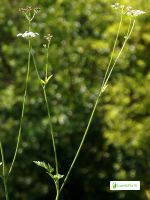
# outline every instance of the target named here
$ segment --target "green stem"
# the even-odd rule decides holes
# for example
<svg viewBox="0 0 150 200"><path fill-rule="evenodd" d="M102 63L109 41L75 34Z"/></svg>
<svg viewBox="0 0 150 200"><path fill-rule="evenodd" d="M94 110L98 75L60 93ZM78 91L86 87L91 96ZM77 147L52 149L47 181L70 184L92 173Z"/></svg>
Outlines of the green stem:
<svg viewBox="0 0 150 200"><path fill-rule="evenodd" d="M52 141L54 152L55 159L56 169L56 174L58 174L58 162L56 148L55 142L53 129L52 125L51 116L48 103L47 94L44 86L43 88L44 96L47 109L50 126L50 129L51 133Z"/></svg>
<svg viewBox="0 0 150 200"><path fill-rule="evenodd" d="M55 200L59 200L59 191L57 190L56 196Z"/></svg>
<svg viewBox="0 0 150 200"><path fill-rule="evenodd" d="M57 190L56 199L57 200L59 200L59 192Z"/></svg>
<svg viewBox="0 0 150 200"><path fill-rule="evenodd" d="M130 33L132 21L132 17L130 17L130 22L128 28L127 35L126 33L125 37L128 37L129 33Z"/></svg>
<svg viewBox="0 0 150 200"><path fill-rule="evenodd" d="M75 163L77 159L79 154L82 147L87 134L90 126L96 109L101 95L103 91L103 89L106 85L113 70L123 50L125 45L131 34L135 23L135 19L131 28L131 30L128 35L127 39L125 39L125 42L124 42L122 47L112 67L108 75L108 72L109 70L107 66L107 72L105 77L103 78L105 79L102 84L100 88L98 96L95 103L91 114L86 128L82 139L75 156L70 167L64 180L64 181L61 186L60 191L61 192L70 174ZM112 55L110 59L111 61L112 59ZM115 49L115 45L116 46L115 44L113 49ZM115 43L117 42L115 39ZM108 64L108 65L109 66L111 64ZM122 16L121 19L122 21ZM120 24L119 26L121 26ZM110 63L112 62L108 62ZM118 36L118 33L117 34Z"/></svg>
<svg viewBox="0 0 150 200"><path fill-rule="evenodd" d="M104 77L102 84L102 88L104 85L104 83L108 74L110 68L110 64L111 65L114 53L117 43L120 31L122 23L123 17L123 10L122 8L121 16L118 29L116 37L113 48L109 62L107 66L107 67Z"/></svg>
<svg viewBox="0 0 150 200"><path fill-rule="evenodd" d="M7 182L5 170L5 162L3 150L2 144L0 141L0 148L2 159L3 173L3 179L5 194L5 199L8 200L9 200L8 193Z"/></svg>
<svg viewBox="0 0 150 200"><path fill-rule="evenodd" d="M34 66L37 74L38 78L43 90L44 96L45 101L48 114L49 121L50 125L50 129L52 140L53 147L55 159L56 171L57 176L58 174L58 163L57 154L55 142L54 133L52 123L50 111L48 103L47 95L46 91L45 86L42 85L40 76L38 70L35 60L34 54L32 53L30 54L32 54Z"/></svg>
<svg viewBox="0 0 150 200"><path fill-rule="evenodd" d="M99 99L102 93L102 89L100 87L99 93L94 106L90 117L86 128L82 139L77 151L72 163L69 169L62 185L61 184L60 192L61 192L68 178L75 163L82 147L84 142L90 126L94 115L96 109L99 101Z"/></svg>
<svg viewBox="0 0 150 200"><path fill-rule="evenodd" d="M45 87L45 85L43 86L42 82L41 84L41 79L39 73L35 60L34 54L31 52L33 59L33 61L36 72L38 78L43 90L44 96L45 101L48 114L49 121L50 125L50 129L52 141L54 153L55 160L56 172L57 176L59 174L58 169L58 161L56 148L54 134L52 123L50 111L48 103L47 95ZM56 192L57 190L56 199L57 200L58 200L59 196L59 178L56 183L55 181ZM47 63L48 61L48 56L47 58ZM47 74L47 71L46 72Z"/></svg>
<svg viewBox="0 0 150 200"><path fill-rule="evenodd" d="M27 71L25 85L25 89L23 99L22 108L20 121L18 134L16 147L13 159L9 170L8 175L10 174L13 168L16 158L17 154L18 154L18 150L20 142L22 129L22 124L24 116L25 106L26 99L28 86L29 75L30 69L31 52L31 42L29 38L28 47L28 62Z"/></svg>
<svg viewBox="0 0 150 200"><path fill-rule="evenodd" d="M47 79L48 75L48 66L49 54L49 50L50 42L48 42L48 45L46 51L47 49L46 56L46 61L45 74L45 81Z"/></svg>
<svg viewBox="0 0 150 200"><path fill-rule="evenodd" d="M56 195L55 200L59 200L59 187L58 182L55 182L56 191Z"/></svg>
<svg viewBox="0 0 150 200"><path fill-rule="evenodd" d="M104 88L106 86L109 79L116 64L124 49L125 45L127 42L132 32L135 25L135 20L134 18L132 25L133 26L130 25L128 26L131 26L131 28L132 29L128 30L128 35L126 37L121 49L120 50L116 59L115 60L114 64L112 65L111 70L110 70L108 75L103 85Z"/></svg>

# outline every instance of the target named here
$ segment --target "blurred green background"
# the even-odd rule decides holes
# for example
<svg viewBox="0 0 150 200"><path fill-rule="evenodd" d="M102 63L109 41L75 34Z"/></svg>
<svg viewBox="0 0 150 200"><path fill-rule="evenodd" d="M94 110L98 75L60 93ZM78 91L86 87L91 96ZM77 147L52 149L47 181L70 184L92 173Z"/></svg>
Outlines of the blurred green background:
<svg viewBox="0 0 150 200"><path fill-rule="evenodd" d="M40 37L33 40L33 45L41 76L44 76L44 65L45 59L43 45L44 41L43 36L50 32L53 36L50 52L50 64L49 73L54 75L47 88L48 96L56 139L60 170L60 174L66 174L81 139L94 103L98 93L98 89L104 75L115 37L119 21L119 14L111 9L110 5L116 1L108 0L46 0L40 1L26 0L0 0L0 139L3 144L8 169L11 162L15 147L21 111L27 66L27 41L15 36L20 32L26 32L27 24L23 16L18 12L18 8L29 6L40 7L41 11L32 25L33 31L40 33ZM141 200L150 199L150 83L150 74L149 70L150 60L150 23L149 19L150 0L123 0L119 3L132 6L136 9L146 10L147 14L137 19L134 31L111 77L110 83L98 106L84 146L61 196L61 200L122 200ZM53 165L54 161L51 138L49 132L49 124L41 87L38 80L32 63L27 101L22 133L22 139L14 169L9 180L9 188L10 200L43 200L54 199L55 189L51 181L45 171L35 166L32 160L43 160ZM113 192L109 190L109 180L141 180L141 191L127 191ZM117 51L120 49L128 23L125 18L118 45ZM2 180L0 180L0 199L4 199Z"/></svg>

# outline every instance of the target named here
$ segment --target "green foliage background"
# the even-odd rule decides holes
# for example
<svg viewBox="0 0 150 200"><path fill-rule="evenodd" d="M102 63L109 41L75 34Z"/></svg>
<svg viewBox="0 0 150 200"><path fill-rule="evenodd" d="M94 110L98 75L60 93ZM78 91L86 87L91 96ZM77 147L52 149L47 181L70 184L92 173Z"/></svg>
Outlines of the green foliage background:
<svg viewBox="0 0 150 200"><path fill-rule="evenodd" d="M56 139L59 158L60 174L66 174L83 134L94 102L97 96L99 86L102 81L117 30L119 19L119 15L110 8L111 4L116 2L109 0L80 0L72 1L68 0L18 1L1 0L0 5L0 117L0 139L3 144L8 168L11 161L15 147L21 109L27 63L27 41L16 37L17 33L27 31L27 25L24 19L18 11L19 7L32 6L40 7L41 11L33 24L33 31L39 32L42 37L50 32L53 36L50 52L50 66L49 70L54 76L47 88L50 106ZM125 49L123 54L116 67L108 87L99 104L82 151L68 182L62 194L60 199L71 200L98 200L102 199L115 200L131 200L135 199L140 200L148 199L150 191L150 91L150 74L149 70L150 58L150 24L149 20L150 0L124 0L119 2L148 12L146 15L138 18L134 32ZM9 182L10 200L38 200L53 199L55 192L47 174L33 164L32 160L43 160L52 164L54 160L46 108L44 102L42 91L32 64L27 102L23 127L22 139L16 163ZM110 192L109 187L109 180L141 180L141 191L132 191ZM40 72L44 77L44 51L43 47L44 39L40 38L32 40ZM127 27L127 20L125 17L123 29L119 38L118 51L122 43ZM4 199L3 188L2 182L0 182L0 199Z"/></svg>

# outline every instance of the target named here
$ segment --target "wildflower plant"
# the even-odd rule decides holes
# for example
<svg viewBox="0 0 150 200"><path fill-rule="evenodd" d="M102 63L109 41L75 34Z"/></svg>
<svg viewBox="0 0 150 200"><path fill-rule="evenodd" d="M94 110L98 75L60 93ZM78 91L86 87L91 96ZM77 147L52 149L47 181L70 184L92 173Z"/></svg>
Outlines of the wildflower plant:
<svg viewBox="0 0 150 200"><path fill-rule="evenodd" d="M24 116L26 99L27 95L28 84L30 71L31 59L31 39L36 37L37 35L38 37L38 33L33 33L31 30L31 23L34 18L39 11L39 8L32 9L31 7L26 7L28 8L20 8L19 11L24 15L28 22L28 31L22 34L22 33L17 34L17 37L22 37L28 40L28 59L26 76L25 83L25 88L23 98L21 113L19 127L18 132L17 141L13 158L9 169L8 172L6 172L5 167L4 155L2 145L1 143L0 146L2 159L3 171L3 177L2 175L4 185L6 200L10 199L8 197L7 182L10 175L13 169L15 161L17 156L20 143L21 137L23 120Z"/></svg>
<svg viewBox="0 0 150 200"><path fill-rule="evenodd" d="M56 189L56 195L55 200L58 200L63 189L67 181L77 159L82 148L94 116L97 106L102 95L106 90L109 86L108 82L116 65L118 60L123 52L126 44L131 36L132 32L133 32L137 16L145 14L145 12L140 10L135 10L128 6L121 5L117 3L111 6L115 10L119 11L120 17L120 21L118 27L116 36L108 64L107 63L105 74L102 83L99 87L99 92L92 110L86 127L81 141L71 164L66 175L63 175L59 173L57 150L55 140L55 136L53 128L50 110L48 102L47 93L46 88L50 86L50 81L53 77L53 74L49 73L49 50L52 38L51 33L44 37L46 42L43 46L45 50L45 57L46 59L44 67L45 72L45 76L43 77L40 75L36 61L35 55L33 51L32 44L32 38L40 37L39 33L32 31L32 22L35 16L39 13L40 9L38 8L33 8L29 7L25 8L20 8L20 12L24 15L28 23L28 30L23 33L18 33L16 37L21 37L28 40L28 57L27 70L25 84L25 89L23 97L22 109L21 114L19 127L17 139L16 147L12 162L8 171L6 173L5 165L5 161L2 144L0 142L0 148L2 160L0 163L0 167L2 167L3 174L2 175L4 185L5 193L6 200L9 199L8 195L7 182L10 175L13 169L18 151L22 130L22 126L24 115L26 99L28 86L28 82L30 73L31 58L32 59L38 79L43 91L43 95L49 121L49 129L52 140L52 144L54 153L55 162L52 167L52 165L43 161L33 161L36 165L46 170L47 173L53 181ZM124 38L123 39L123 43L115 59L114 55L116 48L121 29L122 28L123 20L124 15L128 16L129 18L128 28ZM60 179L62 179L61 185L60 183Z"/></svg>

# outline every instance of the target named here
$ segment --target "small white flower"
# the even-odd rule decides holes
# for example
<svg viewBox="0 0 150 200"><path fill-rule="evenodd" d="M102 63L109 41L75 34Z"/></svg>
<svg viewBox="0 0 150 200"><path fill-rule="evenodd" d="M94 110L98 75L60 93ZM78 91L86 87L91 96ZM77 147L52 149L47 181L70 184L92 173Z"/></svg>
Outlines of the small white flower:
<svg viewBox="0 0 150 200"><path fill-rule="evenodd" d="M134 17L145 14L146 12L145 11L137 10L129 10L126 14L129 16L136 16Z"/></svg>
<svg viewBox="0 0 150 200"><path fill-rule="evenodd" d="M111 7L115 9L119 9L124 10L124 13L123 14L125 15L137 17L137 16L142 15L146 13L145 11L137 10L133 10L131 6L125 6L118 3L116 3L111 6Z"/></svg>
<svg viewBox="0 0 150 200"><path fill-rule="evenodd" d="M22 36L22 33L17 34L17 38L18 37Z"/></svg>
<svg viewBox="0 0 150 200"><path fill-rule="evenodd" d="M17 34L17 37L29 38L33 38L38 36L39 34L35 32L36 33L32 32L28 32L26 31L25 33L21 33Z"/></svg>
<svg viewBox="0 0 150 200"><path fill-rule="evenodd" d="M111 7L115 9L117 9L121 6L120 5L119 3L116 3L111 6Z"/></svg>

